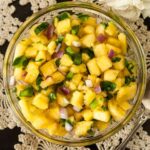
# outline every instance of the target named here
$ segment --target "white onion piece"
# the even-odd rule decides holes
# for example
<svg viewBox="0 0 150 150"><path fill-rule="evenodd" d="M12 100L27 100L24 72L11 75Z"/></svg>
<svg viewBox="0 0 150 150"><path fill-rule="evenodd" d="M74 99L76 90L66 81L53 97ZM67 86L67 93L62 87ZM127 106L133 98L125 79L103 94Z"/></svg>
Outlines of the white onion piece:
<svg viewBox="0 0 150 150"><path fill-rule="evenodd" d="M72 44L74 47L80 47L81 45L82 44L78 41L73 41Z"/></svg>
<svg viewBox="0 0 150 150"><path fill-rule="evenodd" d="M61 43L59 43L56 48L55 51L58 52L61 47Z"/></svg>
<svg viewBox="0 0 150 150"><path fill-rule="evenodd" d="M88 79L89 80L85 80L85 83L87 87L93 87L93 85L92 81Z"/></svg>
<svg viewBox="0 0 150 150"><path fill-rule="evenodd" d="M11 75L9 85L12 86L15 84L15 78L16 77L12 76Z"/></svg>
<svg viewBox="0 0 150 150"><path fill-rule="evenodd" d="M29 84L21 80L17 80L18 84L25 85L25 86Z"/></svg>
<svg viewBox="0 0 150 150"><path fill-rule="evenodd" d="M60 118L63 119L68 119L68 113L66 109L64 108L60 108Z"/></svg>
<svg viewBox="0 0 150 150"><path fill-rule="evenodd" d="M71 131L73 128L73 126L67 122L65 122L65 127L66 131Z"/></svg>
<svg viewBox="0 0 150 150"><path fill-rule="evenodd" d="M80 112L81 110L81 109L75 106L73 106L73 110L77 111L75 112Z"/></svg>
<svg viewBox="0 0 150 150"><path fill-rule="evenodd" d="M63 98L64 103L64 107L66 107L69 103L69 101L65 98Z"/></svg>

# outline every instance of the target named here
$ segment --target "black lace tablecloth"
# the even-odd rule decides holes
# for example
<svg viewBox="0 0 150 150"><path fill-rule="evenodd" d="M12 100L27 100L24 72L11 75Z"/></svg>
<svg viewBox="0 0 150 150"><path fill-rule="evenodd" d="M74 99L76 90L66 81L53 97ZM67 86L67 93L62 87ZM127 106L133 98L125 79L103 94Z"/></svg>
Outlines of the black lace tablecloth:
<svg viewBox="0 0 150 150"><path fill-rule="evenodd" d="M0 131L0 150L10 150L14 149L14 144L18 143L18 135L20 132L20 128L16 127L15 128L11 130L9 129L7 129ZM15 11L12 15L13 17L17 17L20 21L23 21L34 12L31 11L31 4L29 3L23 6L19 5L19 1L18 0L14 0L12 4L10 4L11 7L11 5L15 6L16 10ZM0 53L1 51L4 55L5 54L7 47L9 43L7 40L1 47L0 45ZM148 120L143 126L144 130L146 130L150 136L150 120ZM147 25L147 29L150 30L150 18L146 18L144 21L145 25ZM91 150L97 150L97 147L94 145L90 145L92 146L87 146L91 148ZM66 0L57 0L57 2L61 2Z"/></svg>

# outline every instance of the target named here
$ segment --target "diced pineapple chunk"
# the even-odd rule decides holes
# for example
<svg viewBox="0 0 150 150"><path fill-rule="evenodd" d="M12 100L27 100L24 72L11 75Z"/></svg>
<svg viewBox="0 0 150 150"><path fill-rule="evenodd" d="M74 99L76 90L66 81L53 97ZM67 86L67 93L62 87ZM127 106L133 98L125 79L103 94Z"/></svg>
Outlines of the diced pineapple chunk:
<svg viewBox="0 0 150 150"><path fill-rule="evenodd" d="M88 69L91 75L95 75L98 76L102 73L101 72L96 62L96 59L94 58L90 60L87 64Z"/></svg>
<svg viewBox="0 0 150 150"><path fill-rule="evenodd" d="M123 101L125 102L118 103L118 104L122 109L126 111L132 108L132 105L127 101Z"/></svg>
<svg viewBox="0 0 150 150"><path fill-rule="evenodd" d="M126 113L123 109L118 106L115 100L109 100L108 102L108 106L109 110L115 121L119 121L125 117Z"/></svg>
<svg viewBox="0 0 150 150"><path fill-rule="evenodd" d="M105 25L101 24L98 24L96 28L96 35L98 36L100 34L105 34Z"/></svg>
<svg viewBox="0 0 150 150"><path fill-rule="evenodd" d="M99 57L103 55L107 55L108 52L107 51L106 45L103 43L102 44L98 44L93 47L93 50L96 57Z"/></svg>
<svg viewBox="0 0 150 150"><path fill-rule="evenodd" d="M69 101L68 100L64 95L57 93L57 102L60 106L65 107L69 104Z"/></svg>
<svg viewBox="0 0 150 150"><path fill-rule="evenodd" d="M84 109L86 110L82 111L83 117L85 121L91 121L93 118L93 112L89 109Z"/></svg>
<svg viewBox="0 0 150 150"><path fill-rule="evenodd" d="M86 136L88 131L90 130L93 124L93 121L80 121L82 122L77 122L74 129L74 132L76 136Z"/></svg>
<svg viewBox="0 0 150 150"><path fill-rule="evenodd" d="M46 61L46 51L39 51L35 59L37 65L39 66L44 62Z"/></svg>
<svg viewBox="0 0 150 150"><path fill-rule="evenodd" d="M72 116L75 117L73 116L75 112L70 104L68 107L67 105L67 107L68 116Z"/></svg>
<svg viewBox="0 0 150 150"><path fill-rule="evenodd" d="M93 46L94 46L95 40L96 40L95 35L96 34L91 33L93 34L88 34L82 37L80 40L83 47L89 47L89 48Z"/></svg>
<svg viewBox="0 0 150 150"><path fill-rule="evenodd" d="M87 71L86 66L85 64L80 64L82 65L72 65L70 69L71 72L74 73L83 73Z"/></svg>
<svg viewBox="0 0 150 150"><path fill-rule="evenodd" d="M72 82L77 86L78 86L81 80L83 75L81 74L75 74L72 79L71 82Z"/></svg>
<svg viewBox="0 0 150 150"><path fill-rule="evenodd" d="M38 50L39 51L44 51L42 50L47 51L47 47L45 46L46 45L40 42L36 42L38 43L34 43L32 44L33 48Z"/></svg>
<svg viewBox="0 0 150 150"><path fill-rule="evenodd" d="M22 66L21 68L15 68L14 71L14 76L16 80L24 80L24 75L27 73L25 72L27 71L23 70Z"/></svg>
<svg viewBox="0 0 150 150"><path fill-rule="evenodd" d="M28 64L26 69L27 73L26 77L25 78L25 82L29 83L33 83L37 78L39 74L39 72L38 65L34 62L30 61Z"/></svg>
<svg viewBox="0 0 150 150"><path fill-rule="evenodd" d="M79 41L79 38L75 35L67 33L65 37L64 41L67 46L72 46L72 42L75 41Z"/></svg>
<svg viewBox="0 0 150 150"><path fill-rule="evenodd" d="M34 105L38 108L40 109L44 109L43 110L48 108L49 98L43 94L41 93L40 93L36 95L33 100L32 103Z"/></svg>
<svg viewBox="0 0 150 150"><path fill-rule="evenodd" d="M20 109L24 117L25 117L27 121L32 121L33 120L33 116L31 112L30 111L30 105L28 100L25 100L23 99L18 102L20 107Z"/></svg>
<svg viewBox="0 0 150 150"><path fill-rule="evenodd" d="M64 66L68 66L68 67L72 65L73 63L72 59L70 58L71 57L66 54L64 54L61 59L60 62L60 64Z"/></svg>
<svg viewBox="0 0 150 150"><path fill-rule="evenodd" d="M76 121L81 121L83 118L82 112L75 112L74 115Z"/></svg>
<svg viewBox="0 0 150 150"><path fill-rule="evenodd" d="M82 53L82 60L85 64L86 63L88 62L90 58L88 54L84 53Z"/></svg>
<svg viewBox="0 0 150 150"><path fill-rule="evenodd" d="M69 71L69 67L61 65L59 65L59 70L62 72L68 72Z"/></svg>
<svg viewBox="0 0 150 150"><path fill-rule="evenodd" d="M22 84L16 84L16 92L17 96L19 96L21 91L23 91L24 90L26 86ZM29 97L28 96L28 98L29 98Z"/></svg>
<svg viewBox="0 0 150 150"><path fill-rule="evenodd" d="M51 56L54 52L56 48L56 42L52 40L48 45L48 51Z"/></svg>
<svg viewBox="0 0 150 150"><path fill-rule="evenodd" d="M57 67L54 60L51 60L47 62L40 67L40 70L44 76L45 77L49 76L57 70Z"/></svg>
<svg viewBox="0 0 150 150"><path fill-rule="evenodd" d="M43 81L42 81L40 85L43 89L49 86L54 84L55 83L52 77L49 77L47 78Z"/></svg>
<svg viewBox="0 0 150 150"><path fill-rule="evenodd" d="M58 104L53 104L55 105L50 105L50 107L47 111L48 117L50 117L49 121L51 119L58 121L59 121L60 117L60 111L59 113L60 108L59 108Z"/></svg>
<svg viewBox="0 0 150 150"><path fill-rule="evenodd" d="M95 28L94 27L90 25L86 25L83 29L83 32L86 34L94 33L95 32Z"/></svg>
<svg viewBox="0 0 150 150"><path fill-rule="evenodd" d="M58 35L63 34L69 32L70 32L71 28L71 23L70 19L65 19L63 20L58 22L57 26L56 27L56 31Z"/></svg>
<svg viewBox="0 0 150 150"><path fill-rule="evenodd" d="M41 89L41 93L47 96L50 94L48 93L50 93L54 90L50 87L47 88L42 90Z"/></svg>
<svg viewBox="0 0 150 150"><path fill-rule="evenodd" d="M117 78L119 71L118 70L110 69L108 71L107 69L104 73L104 80L109 81L113 81Z"/></svg>
<svg viewBox="0 0 150 150"><path fill-rule="evenodd" d="M54 26L57 27L59 20L56 16L54 19Z"/></svg>
<svg viewBox="0 0 150 150"><path fill-rule="evenodd" d="M41 50L41 47L43 50L46 50L47 49L46 47L45 44L48 44L48 40L46 36L41 34L41 35L38 35L38 36L36 35L36 36L31 36L31 40L32 40L32 42L34 42L34 44L36 45L37 48L39 46L39 50ZM43 46L42 45L43 45ZM45 47L45 48L44 47ZM44 48L44 49L43 48Z"/></svg>
<svg viewBox="0 0 150 150"><path fill-rule="evenodd" d="M97 63L101 71L103 72L112 67L112 63L109 57L107 56L100 56L102 57L98 57L96 60Z"/></svg>
<svg viewBox="0 0 150 150"><path fill-rule="evenodd" d="M116 36L118 32L117 28L114 24L113 22L109 22L107 28L106 26L105 32L110 36Z"/></svg>
<svg viewBox="0 0 150 150"><path fill-rule="evenodd" d="M108 54L112 49L116 54L120 54L122 52L120 48L117 47L110 44L106 44L106 47L108 51Z"/></svg>
<svg viewBox="0 0 150 150"><path fill-rule="evenodd" d="M121 47L124 55L125 54L127 53L127 42L126 35L124 33L120 33L118 36L119 41L121 42Z"/></svg>
<svg viewBox="0 0 150 150"><path fill-rule="evenodd" d="M84 21L84 24L94 26L96 26L96 18L92 17L88 17L87 20Z"/></svg>
<svg viewBox="0 0 150 150"><path fill-rule="evenodd" d="M76 18L71 20L71 24L72 28L74 26L80 25L81 21L78 19Z"/></svg>
<svg viewBox="0 0 150 150"><path fill-rule="evenodd" d="M66 85L69 89L73 91L77 89L76 84L70 81L71 82L67 81L66 80Z"/></svg>
<svg viewBox="0 0 150 150"><path fill-rule="evenodd" d="M93 118L97 120L103 121L104 122L108 122L109 121L111 116L109 111L105 110L107 111L101 110L94 110L93 113Z"/></svg>
<svg viewBox="0 0 150 150"><path fill-rule="evenodd" d="M64 136L67 132L64 127L63 127L59 124L55 133L54 134L54 135L59 136Z"/></svg>
<svg viewBox="0 0 150 150"><path fill-rule="evenodd" d="M113 65L114 69L121 70L123 70L125 67L125 61L124 56L120 55L115 56L120 58L122 59L118 62L114 62Z"/></svg>
<svg viewBox="0 0 150 150"><path fill-rule="evenodd" d="M55 82L55 84L62 82L65 78L63 74L58 71L52 74L53 81Z"/></svg>
<svg viewBox="0 0 150 150"><path fill-rule="evenodd" d="M39 24L35 24L30 28L29 32L31 37L32 36L36 36L35 31L34 31Z"/></svg>
<svg viewBox="0 0 150 150"><path fill-rule="evenodd" d="M92 81L93 87L96 83L97 76L95 75L88 75L88 79Z"/></svg>
<svg viewBox="0 0 150 150"><path fill-rule="evenodd" d="M116 79L114 83L116 84L115 92L116 91L117 91L124 85L125 81L125 79L121 77L120 77Z"/></svg>
<svg viewBox="0 0 150 150"><path fill-rule="evenodd" d="M55 121L51 120L48 126L47 125L47 130L50 135L55 135L55 134L58 129L58 123Z"/></svg>
<svg viewBox="0 0 150 150"><path fill-rule="evenodd" d="M74 91L71 99L71 104L76 107L80 109L82 108L83 104L83 93L78 91Z"/></svg>
<svg viewBox="0 0 150 150"><path fill-rule="evenodd" d="M87 90L84 96L84 104L87 106L89 106L92 101L93 101L96 96L95 92L93 92L93 91L89 89L90 90Z"/></svg>
<svg viewBox="0 0 150 150"><path fill-rule="evenodd" d="M108 43L115 46L116 47L121 47L121 43L118 39L111 37L110 36L107 40L107 44Z"/></svg>
<svg viewBox="0 0 150 150"><path fill-rule="evenodd" d="M103 131L109 126L110 122L108 122L96 121L94 124L95 127L98 128L99 131Z"/></svg>
<svg viewBox="0 0 150 150"><path fill-rule="evenodd" d="M121 87L118 92L117 95L116 99L117 101L122 103L124 101L132 100L136 94L137 88L137 84L133 82L131 83L129 84L131 85Z"/></svg>

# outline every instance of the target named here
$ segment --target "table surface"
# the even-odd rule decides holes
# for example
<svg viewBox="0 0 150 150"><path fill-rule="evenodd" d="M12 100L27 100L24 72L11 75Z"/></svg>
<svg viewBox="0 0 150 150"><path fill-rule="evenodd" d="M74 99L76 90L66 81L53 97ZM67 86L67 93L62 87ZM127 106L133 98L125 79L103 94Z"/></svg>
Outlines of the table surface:
<svg viewBox="0 0 150 150"><path fill-rule="evenodd" d="M0 150L13 150L14 148L13 149L14 144L18 143L18 135L20 132L20 128L16 127L15 128L11 130L9 129L7 129L0 131ZM16 0L10 5L14 5L16 8L15 13L14 11L13 16L19 18L20 21L24 21L26 18L26 17L31 15L32 13L31 9L30 8L30 3L26 4L25 6L21 6L20 7L19 2L20 1ZM144 130L146 130L150 136L150 120L148 120L143 126ZM7 47L9 43L7 40L4 44L5 45L0 46L0 53L1 51L4 55L5 54ZM146 18L144 21L145 25L147 25L147 29L150 30L150 18ZM90 145L92 146L87 146L92 150L97 150L97 147L94 145ZM57 0L57 2L60 2L65 1L67 0Z"/></svg>

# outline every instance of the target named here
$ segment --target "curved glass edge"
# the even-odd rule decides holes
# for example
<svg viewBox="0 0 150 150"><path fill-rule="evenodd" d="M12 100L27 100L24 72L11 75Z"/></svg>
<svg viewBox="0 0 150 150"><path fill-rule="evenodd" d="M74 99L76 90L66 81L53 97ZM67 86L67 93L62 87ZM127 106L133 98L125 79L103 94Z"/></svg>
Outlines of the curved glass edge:
<svg viewBox="0 0 150 150"><path fill-rule="evenodd" d="M147 75L146 70L146 63L143 49L142 48L139 41L133 32L130 28L121 18L114 14L115 13L110 10L109 12L106 12L100 8L101 7L94 4L81 2L62 2L64 3L59 3L52 6L50 6L34 14L25 21L18 30L13 37L7 49L7 50L4 61L3 74L4 84L6 88L7 89L5 89L8 100L9 101L11 105L13 110L17 116L23 123L27 128L31 130L34 134L50 142L57 144L65 145L70 146L83 146L93 144L101 141L109 137L114 134L122 128L125 124L129 122L132 117L135 113L139 106L140 106L142 98L144 94L146 82ZM142 83L140 91L141 91L139 95L138 94L138 99L133 109L126 119L119 125L103 137L98 136L90 139L87 139L82 142L78 141L78 142L67 142L59 140L53 139L46 137L40 133L28 124L21 116L21 115L14 106L13 103L12 99L11 99L7 80L8 78L7 74L8 60L10 54L13 46L16 41L20 35L25 29L27 25L28 25L32 22L38 18L42 15L48 12L56 10L62 8L69 8L72 7L78 7L82 8L91 9L95 11L97 11L104 14L113 19L118 23L125 29L127 30L131 37L132 37L138 48L138 51L140 58L141 56L142 64L141 68L143 73Z"/></svg>

